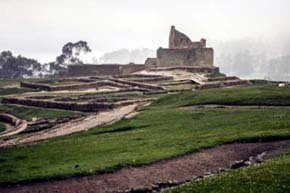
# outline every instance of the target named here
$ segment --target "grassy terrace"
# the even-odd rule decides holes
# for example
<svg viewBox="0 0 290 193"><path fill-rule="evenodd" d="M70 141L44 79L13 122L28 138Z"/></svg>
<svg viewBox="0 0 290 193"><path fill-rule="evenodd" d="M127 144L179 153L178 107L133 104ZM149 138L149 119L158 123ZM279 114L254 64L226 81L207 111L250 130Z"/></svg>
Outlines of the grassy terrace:
<svg viewBox="0 0 290 193"><path fill-rule="evenodd" d="M281 88L273 86L252 86L250 87L239 87L231 88L213 89L196 91L195 93L189 91L182 94L170 95L159 100L155 105L180 106L207 104L233 105L269 105L286 106L290 105L290 87L283 87Z"/></svg>
<svg viewBox="0 0 290 193"><path fill-rule="evenodd" d="M289 185L290 177L289 173L290 167L290 155L288 154L280 157L261 165L257 166L253 166L234 171L229 172L196 182L181 186L169 191L166 191L166 193L222 193L228 192L231 193L286 193L290 192L290 183Z"/></svg>
<svg viewBox="0 0 290 193"><path fill-rule="evenodd" d="M290 137L290 109L286 108L249 109L245 108L217 109L204 109L192 110L175 108L182 105L201 104L205 103L232 104L240 105L247 104L255 105L259 104L268 105L290 105L290 95L289 88L281 88L265 86L260 87L246 87L215 90L216 89L200 91L194 94L190 92L162 97L152 105L142 110L139 115L129 120L124 120L109 126L93 129L89 131L64 137L52 139L46 142L24 147L17 147L0 151L0 183L14 182L61 177L92 173L99 171L109 171L128 164L135 165L147 163L162 159L194 152L204 148L228 142L240 140L249 140L264 137Z"/></svg>
<svg viewBox="0 0 290 193"><path fill-rule="evenodd" d="M77 114L82 114L78 112L69 111L65 110L51 109L39 108L35 107L31 107L15 105L1 105L0 103L0 113L7 113L12 114L19 118L27 120L31 120L33 117L42 118L56 118L60 117L69 116Z"/></svg>
<svg viewBox="0 0 290 193"><path fill-rule="evenodd" d="M1 97L6 95L21 94L28 92L35 92L35 90L24 88L19 88L20 84L20 80L1 79L0 80L0 99L1 101Z"/></svg>

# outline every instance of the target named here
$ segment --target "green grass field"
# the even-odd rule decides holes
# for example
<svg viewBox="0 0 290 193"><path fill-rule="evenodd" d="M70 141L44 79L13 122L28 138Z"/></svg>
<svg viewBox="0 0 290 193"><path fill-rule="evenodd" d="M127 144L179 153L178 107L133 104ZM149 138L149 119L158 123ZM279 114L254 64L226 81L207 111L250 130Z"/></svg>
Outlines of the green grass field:
<svg viewBox="0 0 290 193"><path fill-rule="evenodd" d="M22 94L28 92L35 92L35 90L28 89L24 88L0 88L0 97L3 96L7 95Z"/></svg>
<svg viewBox="0 0 290 193"><path fill-rule="evenodd" d="M155 105L178 106L198 105L203 104L209 104L232 105L269 105L286 106L290 105L290 87L285 87L269 86L250 86L246 87L224 88L203 90L199 90L195 92L188 91L181 94L176 94L168 95L162 98L155 103Z"/></svg>
<svg viewBox="0 0 290 193"><path fill-rule="evenodd" d="M2 132L6 129L4 123L0 122L0 132Z"/></svg>
<svg viewBox="0 0 290 193"><path fill-rule="evenodd" d="M14 148L6 150L0 150L0 183L25 181L77 175L112 170L128 164L133 165L148 163L158 160L175 156L182 155L219 144L240 140L248 140L267 137L290 137L290 109L286 108L260 109L235 108L227 109L202 109L194 110L175 108L180 105L194 104L196 100L203 101L216 101L227 93L234 93L230 95L232 101L251 101L253 105L269 95L273 97L265 104L287 104L288 90L274 87L244 87L239 90L240 95L234 94L239 88L223 89L219 92L215 90L205 90L191 96L189 92L181 94L162 97L151 106L143 109L139 115L129 120L123 120L112 125L64 137L57 138L34 145ZM179 102L175 102L172 98L176 98Z"/></svg>
<svg viewBox="0 0 290 193"><path fill-rule="evenodd" d="M34 92L36 91L31 89L25 88L19 88L20 84L20 80L3 79L0 79L0 101L2 96L8 95L21 94L29 92Z"/></svg>
<svg viewBox="0 0 290 193"><path fill-rule="evenodd" d="M82 114L80 112L68 111L64 110L52 109L39 108L35 107L31 107L15 105L5 105L0 104L0 113L7 113L12 114L19 118L27 120L31 120L33 117L42 118L56 118L61 117L74 115L78 114Z"/></svg>
<svg viewBox="0 0 290 193"><path fill-rule="evenodd" d="M290 192L290 177L289 173L290 169L290 154L279 157L262 165L254 166L224 173L210 178L177 187L172 190L166 191L163 193L226 193L224 192L233 193L286 193Z"/></svg>

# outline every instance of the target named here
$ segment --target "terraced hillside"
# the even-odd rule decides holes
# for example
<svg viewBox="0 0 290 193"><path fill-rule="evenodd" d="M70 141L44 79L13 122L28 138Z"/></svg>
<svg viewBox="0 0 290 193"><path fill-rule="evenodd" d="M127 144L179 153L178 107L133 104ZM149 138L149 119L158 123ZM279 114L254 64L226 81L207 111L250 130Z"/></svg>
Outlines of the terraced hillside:
<svg viewBox="0 0 290 193"><path fill-rule="evenodd" d="M290 138L290 96L289 87L264 86L252 86L182 92L177 94L162 96L152 104L139 110L139 114L132 118L128 118L108 126L94 128L88 131L75 134L68 136L50 139L45 142L0 150L1 169L0 178L1 184L25 182L32 182L36 180L54 179L93 174L103 172L114 171L128 165L136 166L170 158L198 152L205 148L214 147L218 145L236 142L254 142L264 139L268 141L286 139ZM276 181L282 186L286 181ZM188 189L176 189L175 192L184 191ZM279 177L281 173L277 172L276 176Z"/></svg>

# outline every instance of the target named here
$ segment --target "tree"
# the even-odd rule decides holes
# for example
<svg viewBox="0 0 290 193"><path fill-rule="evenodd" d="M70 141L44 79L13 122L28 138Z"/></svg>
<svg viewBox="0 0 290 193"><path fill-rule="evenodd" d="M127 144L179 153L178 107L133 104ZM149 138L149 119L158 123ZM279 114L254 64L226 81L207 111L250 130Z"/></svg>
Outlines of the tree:
<svg viewBox="0 0 290 193"><path fill-rule="evenodd" d="M81 59L81 56L84 54L88 54L86 53L91 52L91 50L88 45L87 42L83 41L79 41L75 43L70 42L64 45L62 49L62 54L56 58L56 63L60 65L75 64L83 63Z"/></svg>
<svg viewBox="0 0 290 193"><path fill-rule="evenodd" d="M34 72L37 71L41 71L42 67L40 63L38 63L38 61L24 57L20 56L14 57L11 51L4 51L0 53L0 76L3 78L22 78L29 77L33 76Z"/></svg>

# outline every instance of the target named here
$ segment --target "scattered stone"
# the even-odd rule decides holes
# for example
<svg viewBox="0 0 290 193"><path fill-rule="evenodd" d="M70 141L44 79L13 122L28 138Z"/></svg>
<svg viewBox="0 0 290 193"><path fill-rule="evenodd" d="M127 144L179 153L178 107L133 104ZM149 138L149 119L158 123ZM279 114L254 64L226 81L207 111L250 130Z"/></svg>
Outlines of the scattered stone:
<svg viewBox="0 0 290 193"><path fill-rule="evenodd" d="M219 167L218 172L223 172L227 170L224 168L220 168Z"/></svg>
<svg viewBox="0 0 290 193"><path fill-rule="evenodd" d="M257 156L256 161L257 163L261 163L265 160L263 158L266 154L266 152L264 152L262 153L258 155Z"/></svg>
<svg viewBox="0 0 290 193"><path fill-rule="evenodd" d="M245 166L249 166L253 164L254 164L254 163L250 161L246 161L244 162Z"/></svg>
<svg viewBox="0 0 290 193"><path fill-rule="evenodd" d="M234 164L232 164L230 168L232 169L236 169L247 166L248 165L246 165L244 160L239 160L241 161L235 161Z"/></svg>

